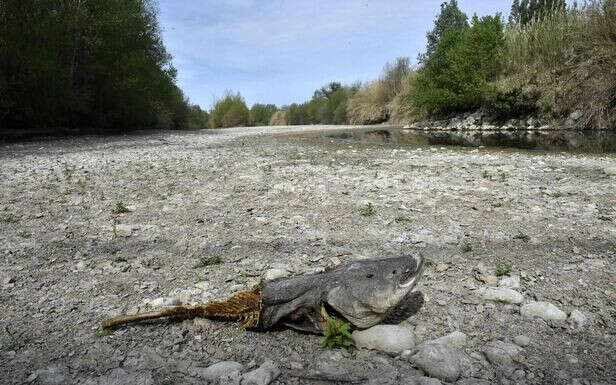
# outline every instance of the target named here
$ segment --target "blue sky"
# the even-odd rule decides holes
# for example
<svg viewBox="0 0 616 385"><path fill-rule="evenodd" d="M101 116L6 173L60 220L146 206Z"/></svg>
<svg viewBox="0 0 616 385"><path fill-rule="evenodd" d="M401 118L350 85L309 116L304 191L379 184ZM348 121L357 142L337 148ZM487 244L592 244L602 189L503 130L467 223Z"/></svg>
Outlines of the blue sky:
<svg viewBox="0 0 616 385"><path fill-rule="evenodd" d="M159 18L166 47L173 56L173 62L178 71L178 84L193 103L209 109L216 97L220 97L226 89L241 92L249 106L255 103L289 104L309 100L314 90L332 81L348 83L369 81L378 77L385 63L401 56L409 56L415 64L418 53L424 50L426 30L431 29L441 1L413 0L289 0L285 1L277 0L159 0ZM470 16L475 12L480 16L500 12L507 15L512 0L458 0L460 8Z"/></svg>

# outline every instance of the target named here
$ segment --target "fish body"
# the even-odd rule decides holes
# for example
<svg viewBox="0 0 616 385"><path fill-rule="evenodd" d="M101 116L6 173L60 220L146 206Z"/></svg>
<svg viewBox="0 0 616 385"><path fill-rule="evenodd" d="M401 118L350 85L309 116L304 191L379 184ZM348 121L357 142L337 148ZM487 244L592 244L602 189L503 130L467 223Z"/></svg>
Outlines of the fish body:
<svg viewBox="0 0 616 385"><path fill-rule="evenodd" d="M391 311L396 308L417 283L422 275L424 261L421 256L401 256L399 257L355 261L318 274L301 275L262 282L250 290L240 292L225 301L199 305L171 307L160 311L119 317L103 322L103 328L107 328L148 319L179 315L187 317L221 318L239 321L242 326L248 329L267 330L277 325L282 325L307 332L322 333L327 317L332 318L340 322L349 322L357 328L362 329L373 326L384 320Z"/></svg>

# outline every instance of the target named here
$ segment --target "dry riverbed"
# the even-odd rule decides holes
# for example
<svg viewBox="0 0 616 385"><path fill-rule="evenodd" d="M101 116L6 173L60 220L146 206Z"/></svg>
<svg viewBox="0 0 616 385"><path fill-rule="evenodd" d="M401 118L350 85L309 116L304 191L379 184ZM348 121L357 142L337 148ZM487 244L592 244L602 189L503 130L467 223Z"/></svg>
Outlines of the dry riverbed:
<svg viewBox="0 0 616 385"><path fill-rule="evenodd" d="M0 146L0 384L199 384L210 383L305 384L309 383L434 384L602 384L615 383L616 309L616 158L609 156L427 146L366 145L323 141L305 133L334 127L281 127L186 133L159 133L107 138L80 138ZM282 329L263 333L249 332L232 323L206 320L164 321L122 328L109 334L98 331L99 322L113 315L130 313L172 303L189 304L216 300L257 283L263 275L304 274L358 259L420 253L429 261L417 292L389 320L410 336L408 346L349 352L321 348L322 337ZM212 365L222 361L236 361L219 365L228 377L219 380ZM458 331L440 346L424 343ZM542 307L534 302L548 302L556 308Z"/></svg>

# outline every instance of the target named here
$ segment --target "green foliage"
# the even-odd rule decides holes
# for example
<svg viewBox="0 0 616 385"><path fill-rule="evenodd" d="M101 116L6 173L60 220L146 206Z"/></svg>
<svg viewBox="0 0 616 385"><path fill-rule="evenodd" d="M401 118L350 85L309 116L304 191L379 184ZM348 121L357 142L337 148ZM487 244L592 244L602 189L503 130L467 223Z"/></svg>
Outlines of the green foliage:
<svg viewBox="0 0 616 385"><path fill-rule="evenodd" d="M277 107L272 104L263 105L265 104L254 104L250 111L250 119L252 123L256 126L267 126L275 112L277 112Z"/></svg>
<svg viewBox="0 0 616 385"><path fill-rule="evenodd" d="M559 12L564 12L566 9L566 0L522 0L521 2L518 0L514 0L511 9L509 20L509 24L518 24L525 25L535 21L539 21L551 16L553 14Z"/></svg>
<svg viewBox="0 0 616 385"><path fill-rule="evenodd" d="M359 212L360 210L360 215L366 217L374 215L376 211L372 203L371 202L367 202L361 206Z"/></svg>
<svg viewBox="0 0 616 385"><path fill-rule="evenodd" d="M0 222L9 223L14 223L18 222L18 218L14 216L15 215L9 213L9 214L2 213L1 215L0 213Z"/></svg>
<svg viewBox="0 0 616 385"><path fill-rule="evenodd" d="M468 26L467 15L460 10L456 0L441 3L441 12L437 16L433 30L427 33L427 48L426 53L420 56L420 62L426 63L433 55L440 44L442 39L447 32L452 30L457 31L464 31Z"/></svg>
<svg viewBox="0 0 616 385"><path fill-rule="evenodd" d="M82 130L110 131L149 128L184 128L188 120L188 107L186 99L175 83L176 71L171 64L171 58L163 44L157 19L157 10L152 0L93 0L71 1L37 0L5 0L0 3L0 99L0 126L19 133L38 132L75 132Z"/></svg>
<svg viewBox="0 0 616 385"><path fill-rule="evenodd" d="M522 240L524 242L529 242L530 240L530 236L524 233L521 232L512 238Z"/></svg>
<svg viewBox="0 0 616 385"><path fill-rule="evenodd" d="M498 277L509 275L512 271L513 266L511 262L510 261L506 261L503 265L498 264L495 270L495 276Z"/></svg>
<svg viewBox="0 0 616 385"><path fill-rule="evenodd" d="M209 114L198 105L189 105L187 124L186 128L192 130L204 129L208 128L209 120Z"/></svg>
<svg viewBox="0 0 616 385"><path fill-rule="evenodd" d="M523 90L518 88L506 89L502 90L497 88L486 104L486 110L492 115L501 120L521 116L532 114L537 111L536 103L536 99Z"/></svg>
<svg viewBox="0 0 616 385"><path fill-rule="evenodd" d="M112 211L115 214L129 213L130 211L124 204L124 203L120 201L116 203L116 204Z"/></svg>
<svg viewBox="0 0 616 385"><path fill-rule="evenodd" d="M214 265L218 265L218 264L222 263L222 257L220 256L199 256L196 261L194 268L201 268Z"/></svg>
<svg viewBox="0 0 616 385"><path fill-rule="evenodd" d="M472 245L468 243L467 243L463 245L462 250L465 253L472 252L473 250Z"/></svg>
<svg viewBox="0 0 616 385"><path fill-rule="evenodd" d="M336 323L333 319L326 317L327 328L324 332L325 338L323 342L323 347L334 348L343 348L352 351L356 347L355 342L350 331L351 324L347 322L339 326L338 327Z"/></svg>
<svg viewBox="0 0 616 385"><path fill-rule="evenodd" d="M225 96L215 102L209 117L209 126L212 128L223 128L243 126L250 126L250 112L243 98L240 93L234 94L230 91L226 91Z"/></svg>
<svg viewBox="0 0 616 385"><path fill-rule="evenodd" d="M100 329L96 331L96 336L100 338L106 337L112 335L112 331L108 329Z"/></svg>
<svg viewBox="0 0 616 385"><path fill-rule="evenodd" d="M504 42L503 24L499 15L480 18L473 17L472 26L462 31L455 29L448 30L442 37L432 56L427 60L423 69L418 73L415 85L415 91L411 98L415 106L431 114L440 114L452 112L466 111L478 108L492 95L494 87L490 82L496 78L500 70L500 63L499 58Z"/></svg>

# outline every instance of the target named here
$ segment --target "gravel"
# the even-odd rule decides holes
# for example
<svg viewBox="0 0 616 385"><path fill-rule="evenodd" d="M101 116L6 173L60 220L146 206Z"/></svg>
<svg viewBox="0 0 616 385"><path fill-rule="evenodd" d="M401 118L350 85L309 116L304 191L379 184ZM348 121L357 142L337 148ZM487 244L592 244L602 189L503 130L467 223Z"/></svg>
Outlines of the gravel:
<svg viewBox="0 0 616 385"><path fill-rule="evenodd" d="M616 202L614 179L603 170L616 167L615 156L500 149L391 144L378 126L368 137L380 140L380 145L345 142L333 137L338 126L243 128L216 131L139 133L124 136L72 138L0 145L0 301L3 305L0 329L0 383L9 385L27 382L76 384L108 382L202 384L206 381L194 370L225 361L239 362L245 369L229 373L229 381L237 381L269 359L281 372L270 384L312 384L311 373L342 381L364 379L365 384L400 384L405 379L424 375L406 357L415 356L417 347L394 358L380 350L331 351L321 347L324 338L283 328L261 333L244 330L235 323L218 320L160 320L123 327L109 334L98 331L100 322L112 316L152 310L151 299L174 298L187 305L224 299L235 291L255 285L269 269L281 269L293 275L310 273L358 259L420 253L426 258L425 274L412 295L383 323L413 330L418 342L431 341L459 330L468 337L465 347L445 346L473 360L473 380L490 383L567 384L576 377L590 383L609 383L616 375L611 347L616 346L616 322L610 311L614 305ZM520 292L527 301L550 302L565 311L579 310L587 319L582 327L572 328L522 316L519 304L486 302L475 294L478 288L500 285L494 270L505 261L512 261L511 276L520 276ZM525 380L486 361L480 351L492 340L510 341L522 334L530 339L524 362ZM131 209L128 213L113 213L118 201ZM372 203L371 215L361 215L364 200ZM526 240L516 237L522 232L530 237Z"/></svg>

